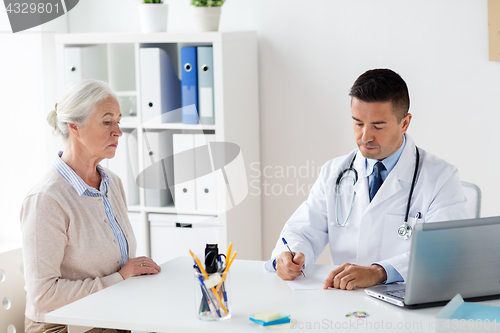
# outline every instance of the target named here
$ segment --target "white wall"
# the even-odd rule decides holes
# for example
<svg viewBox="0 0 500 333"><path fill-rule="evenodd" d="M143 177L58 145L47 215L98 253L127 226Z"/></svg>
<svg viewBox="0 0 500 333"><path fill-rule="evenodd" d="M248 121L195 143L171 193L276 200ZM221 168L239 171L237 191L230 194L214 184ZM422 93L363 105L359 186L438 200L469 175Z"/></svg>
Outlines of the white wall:
<svg viewBox="0 0 500 333"><path fill-rule="evenodd" d="M48 147L56 147L59 141L53 138L46 120L46 114L55 106L56 86L54 32L67 32L67 17L63 16L37 27L13 35L7 14L2 5L0 12L0 112L2 116L0 123L0 173L2 181L2 191L0 191L0 251L13 247L19 247L21 239L19 217L22 202L28 192L39 180L51 165ZM50 157L56 153L51 152Z"/></svg>
<svg viewBox="0 0 500 333"><path fill-rule="evenodd" d="M311 0L306 2L295 0L228 0L223 8L220 30L257 30L259 35L259 46L262 166L274 176L261 178L275 194L288 183L294 195L263 195L264 255L269 256L284 223L306 196L306 188L315 181L318 167L331 158L346 153L355 147L351 129L348 90L359 74L370 68L389 67L400 73L407 82L410 90L413 119L409 132L420 146L456 165L460 170L462 179L478 184L483 190L483 216L500 215L500 209L496 205L496 189L500 187L500 180L495 171L500 159L497 147L500 117L500 63L488 61L487 0ZM139 31L140 24L134 0L83 0L68 15L70 32L103 31ZM169 31L189 30L192 26L188 0L169 0ZM303 177L278 172L288 167L301 168ZM250 176L257 176L257 171L248 170Z"/></svg>
<svg viewBox="0 0 500 333"><path fill-rule="evenodd" d="M2 178L2 191L0 191L0 249L8 242L20 243L20 236L19 215L22 202L27 193L39 180L46 171L49 165L46 154L47 135L50 131L45 119L46 113L54 106L55 90L55 75L52 71L55 67L54 56L55 52L52 34L28 33L22 33L16 34L6 33L0 35L0 106L2 117L0 123L0 174Z"/></svg>
<svg viewBox="0 0 500 333"><path fill-rule="evenodd" d="M308 160L318 165L331 158L348 152L355 144L351 133L348 90L357 76L369 68L388 67L400 73L408 83L412 102L411 111L414 116L409 132L420 146L456 165L460 170L462 179L478 184L483 190L483 216L500 215L500 210L495 203L500 180L495 171L500 158L497 148L500 101L500 63L488 61L487 0L435 1L309 1L306 8L298 1L287 1L287 8L280 8L285 1L261 1L257 28L260 38L260 75L262 142L262 163L271 166L304 165ZM263 198L264 254L269 256L283 224L305 197L301 195L291 197L270 195ZM270 179L271 183L294 183L294 178ZM305 178L304 183L313 182Z"/></svg>

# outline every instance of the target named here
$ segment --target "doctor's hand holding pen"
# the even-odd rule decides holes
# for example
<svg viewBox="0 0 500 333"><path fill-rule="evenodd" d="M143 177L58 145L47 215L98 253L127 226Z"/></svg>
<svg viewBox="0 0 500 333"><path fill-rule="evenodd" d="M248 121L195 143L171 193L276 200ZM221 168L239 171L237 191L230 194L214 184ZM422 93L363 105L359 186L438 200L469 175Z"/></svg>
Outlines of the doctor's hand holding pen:
<svg viewBox="0 0 500 333"><path fill-rule="evenodd" d="M281 279L286 280L293 280L298 276L302 275L302 271L305 261L305 257L303 253L299 252L294 252L294 256L289 252L283 252L276 260L276 268L277 274Z"/></svg>

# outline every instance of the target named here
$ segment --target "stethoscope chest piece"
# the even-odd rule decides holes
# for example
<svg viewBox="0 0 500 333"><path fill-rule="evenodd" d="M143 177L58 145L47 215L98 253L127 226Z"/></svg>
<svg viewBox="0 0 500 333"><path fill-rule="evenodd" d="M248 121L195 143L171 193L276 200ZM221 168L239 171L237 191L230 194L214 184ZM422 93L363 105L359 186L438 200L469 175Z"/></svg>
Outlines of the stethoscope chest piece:
<svg viewBox="0 0 500 333"><path fill-rule="evenodd" d="M399 227L398 232L398 236L403 239L406 240L407 240L411 237L412 233L412 226L405 222Z"/></svg>

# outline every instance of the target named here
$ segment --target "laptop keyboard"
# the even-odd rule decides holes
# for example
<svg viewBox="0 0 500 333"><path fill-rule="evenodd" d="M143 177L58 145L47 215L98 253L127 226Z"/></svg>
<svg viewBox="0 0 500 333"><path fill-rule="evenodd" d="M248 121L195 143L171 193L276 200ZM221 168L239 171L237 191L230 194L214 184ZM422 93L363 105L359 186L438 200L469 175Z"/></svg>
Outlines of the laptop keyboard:
<svg viewBox="0 0 500 333"><path fill-rule="evenodd" d="M385 293L388 294L388 295L402 299L404 299L405 295L405 290L402 290L398 291L389 291Z"/></svg>

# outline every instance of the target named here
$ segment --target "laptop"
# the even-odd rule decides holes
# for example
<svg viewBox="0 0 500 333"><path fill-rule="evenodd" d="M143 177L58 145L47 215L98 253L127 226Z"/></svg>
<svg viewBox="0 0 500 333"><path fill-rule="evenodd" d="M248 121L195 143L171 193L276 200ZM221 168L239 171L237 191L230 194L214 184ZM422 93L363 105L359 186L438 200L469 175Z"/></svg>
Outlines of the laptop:
<svg viewBox="0 0 500 333"><path fill-rule="evenodd" d="M379 285L364 289L367 294L381 300L406 308L419 308L446 305L456 294L460 293L464 300L471 302L500 298L500 216L498 217L482 218L433 223L417 224L414 228L407 283L399 284Z"/></svg>

